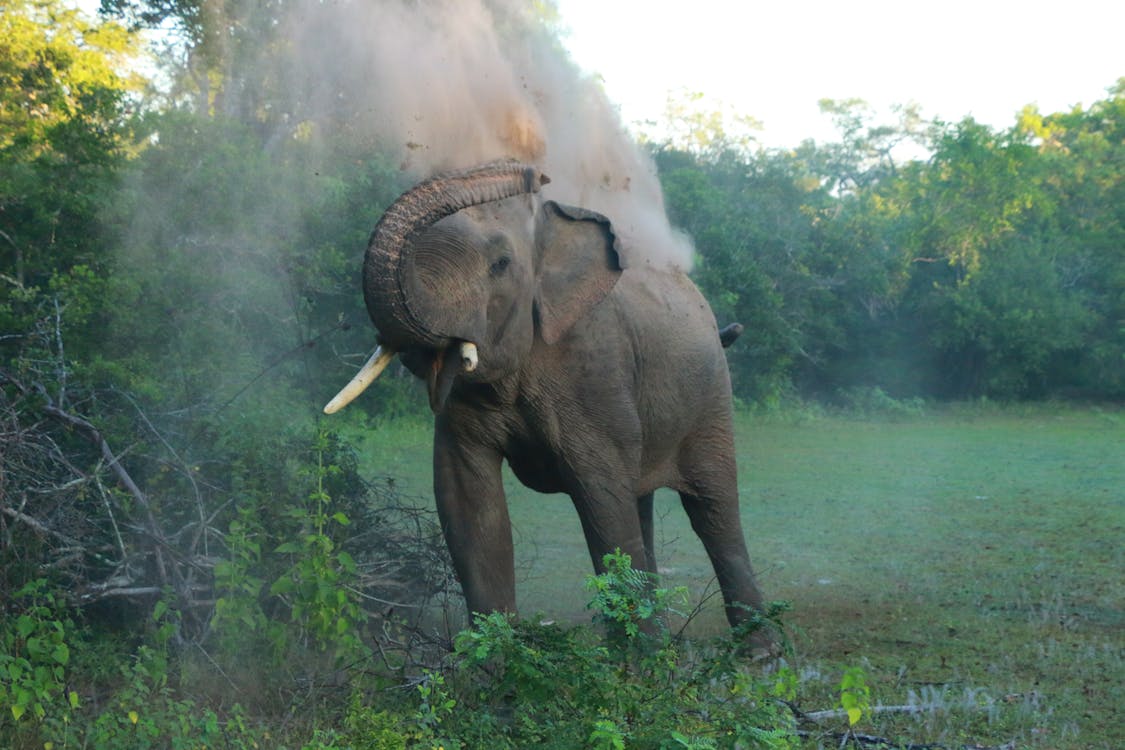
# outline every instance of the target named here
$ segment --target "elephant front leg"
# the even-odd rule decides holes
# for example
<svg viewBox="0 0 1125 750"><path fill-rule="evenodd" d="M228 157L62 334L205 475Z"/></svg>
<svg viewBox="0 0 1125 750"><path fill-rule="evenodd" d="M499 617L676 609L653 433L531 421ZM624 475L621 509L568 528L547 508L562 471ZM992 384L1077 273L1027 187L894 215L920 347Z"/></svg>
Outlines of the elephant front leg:
<svg viewBox="0 0 1125 750"><path fill-rule="evenodd" d="M470 614L498 611L516 612L516 603L513 542L508 511L501 478L501 457L499 453L481 446L457 440L439 418L434 445L434 489L441 526Z"/></svg>

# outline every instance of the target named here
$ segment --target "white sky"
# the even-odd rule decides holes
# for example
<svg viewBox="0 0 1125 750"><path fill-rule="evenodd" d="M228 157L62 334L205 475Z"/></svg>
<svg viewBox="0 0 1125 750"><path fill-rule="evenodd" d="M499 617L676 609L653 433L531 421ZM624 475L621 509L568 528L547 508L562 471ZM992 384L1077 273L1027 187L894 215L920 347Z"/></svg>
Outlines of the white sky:
<svg viewBox="0 0 1125 750"><path fill-rule="evenodd" d="M926 0L742 0L557 0L571 56L583 69L598 74L627 124L662 118L669 92L697 91L739 113L761 120L765 128L758 137L766 146L796 146L805 138L835 139L829 119L818 111L819 98L861 98L885 113L892 104L918 103L924 116L956 121L967 115L996 128L1009 127L1025 104L1035 104L1046 114L1106 98L1106 89L1125 74L1125 3L1120 0Z"/></svg>

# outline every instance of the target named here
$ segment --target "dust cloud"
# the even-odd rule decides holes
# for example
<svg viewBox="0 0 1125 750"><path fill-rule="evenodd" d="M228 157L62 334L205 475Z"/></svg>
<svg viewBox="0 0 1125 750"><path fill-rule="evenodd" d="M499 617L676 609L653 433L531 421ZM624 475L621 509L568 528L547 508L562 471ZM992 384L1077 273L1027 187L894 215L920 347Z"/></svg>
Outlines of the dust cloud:
<svg viewBox="0 0 1125 750"><path fill-rule="evenodd" d="M287 75L305 94L301 117L328 132L349 129L397 155L404 170L418 178L507 156L538 165L552 179L544 197L599 211L612 219L627 263L690 267L693 249L687 237L669 226L654 165L625 129L597 81L579 71L534 9L535 4L510 0L337 0L297 2L285 19Z"/></svg>

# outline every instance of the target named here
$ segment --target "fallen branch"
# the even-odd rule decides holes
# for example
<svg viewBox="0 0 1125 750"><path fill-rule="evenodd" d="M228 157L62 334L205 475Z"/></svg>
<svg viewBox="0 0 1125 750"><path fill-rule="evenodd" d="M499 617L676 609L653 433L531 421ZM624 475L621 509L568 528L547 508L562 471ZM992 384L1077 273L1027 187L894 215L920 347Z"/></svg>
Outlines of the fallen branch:
<svg viewBox="0 0 1125 750"><path fill-rule="evenodd" d="M849 729L843 732L834 732L803 730L797 730L798 736L828 738L838 741L838 747L843 748L852 743L858 747L891 748L895 750L955 750L953 747L936 743L895 742L884 737L857 733ZM809 712L805 712L791 702L783 701L799 720L814 723L847 718L848 714L844 709L832 709ZM882 713L913 714L925 713L938 709L935 705L915 705L902 705L876 706L865 709L865 713L878 714ZM956 746L956 750L1014 750L1015 741L996 746L964 745Z"/></svg>
<svg viewBox="0 0 1125 750"><path fill-rule="evenodd" d="M883 737L857 733L851 731L826 733L803 730L797 730L796 734L801 737L808 738L828 738L838 741L838 747L843 748L851 743L858 747L885 748L889 750L1015 750L1017 744L1013 741L996 746L968 745L949 746L935 743L924 743L896 742Z"/></svg>
<svg viewBox="0 0 1125 750"><path fill-rule="evenodd" d="M892 713L915 714L934 710L937 706L929 705L892 705L890 706L876 706L865 709L865 713ZM815 722L819 722L827 720L847 718L848 714L845 709L818 710L810 713L796 712L800 718Z"/></svg>
<svg viewBox="0 0 1125 750"><path fill-rule="evenodd" d="M161 594L163 590L159 587L153 586L142 586L140 587L124 587L101 589L94 587L91 591L83 595L83 600L91 601L104 598L116 597L157 596Z"/></svg>

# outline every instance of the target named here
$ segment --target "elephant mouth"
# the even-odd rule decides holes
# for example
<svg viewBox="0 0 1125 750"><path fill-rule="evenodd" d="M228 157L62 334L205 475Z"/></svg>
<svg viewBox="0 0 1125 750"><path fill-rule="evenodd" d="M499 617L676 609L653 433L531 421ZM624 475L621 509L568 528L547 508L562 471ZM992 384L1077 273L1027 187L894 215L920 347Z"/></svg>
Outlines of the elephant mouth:
<svg viewBox="0 0 1125 750"><path fill-rule="evenodd" d="M457 377L475 370L479 362L478 350L474 343L464 342L452 343L441 349L408 349L402 353L403 362L411 372L426 382L430 407L434 414L439 414L444 408Z"/></svg>

